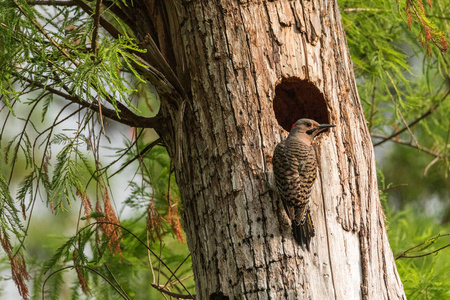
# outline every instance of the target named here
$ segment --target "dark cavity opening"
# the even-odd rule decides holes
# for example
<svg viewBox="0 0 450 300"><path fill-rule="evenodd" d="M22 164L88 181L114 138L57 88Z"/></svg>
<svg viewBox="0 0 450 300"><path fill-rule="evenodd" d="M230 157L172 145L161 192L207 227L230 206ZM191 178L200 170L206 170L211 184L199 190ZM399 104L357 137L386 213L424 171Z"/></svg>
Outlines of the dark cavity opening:
<svg viewBox="0 0 450 300"><path fill-rule="evenodd" d="M298 119L305 118L312 119L320 123L327 123L329 122L326 102L323 95L315 85L307 80L303 80L293 77L284 79L275 87L275 97L273 101L273 107L277 121L286 131L290 131L291 127Z"/></svg>

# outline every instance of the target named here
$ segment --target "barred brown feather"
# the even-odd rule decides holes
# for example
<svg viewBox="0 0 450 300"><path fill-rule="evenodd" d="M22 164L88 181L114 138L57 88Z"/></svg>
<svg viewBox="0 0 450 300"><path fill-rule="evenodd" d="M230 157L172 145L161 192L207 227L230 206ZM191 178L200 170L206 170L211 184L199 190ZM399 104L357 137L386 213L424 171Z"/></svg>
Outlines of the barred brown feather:
<svg viewBox="0 0 450 300"><path fill-rule="evenodd" d="M309 203L313 185L316 178L317 166L317 162L314 149L311 144L312 140L317 132L323 128L332 127L334 125L321 125L312 120L306 119L300 119L294 125L287 139L281 142L276 146L273 157L273 168L276 185L287 213L292 223L293 236L300 245L305 245L309 249L310 238L315 236L315 229L311 217L309 207Z"/></svg>

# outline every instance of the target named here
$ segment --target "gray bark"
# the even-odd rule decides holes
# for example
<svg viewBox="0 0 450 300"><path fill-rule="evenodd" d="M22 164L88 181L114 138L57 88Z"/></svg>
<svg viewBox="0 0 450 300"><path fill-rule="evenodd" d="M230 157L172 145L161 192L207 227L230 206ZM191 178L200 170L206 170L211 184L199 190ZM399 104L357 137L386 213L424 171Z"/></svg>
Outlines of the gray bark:
<svg viewBox="0 0 450 300"><path fill-rule="evenodd" d="M168 130L160 132L172 157L178 164L176 176L183 200L182 220L192 258L198 298L263 299L405 299L403 287L398 275L384 225L384 217L379 201L373 149L357 91L349 53L336 1L207 1L142 1L148 20L159 30L156 37L160 48L189 96L182 114L173 114L170 101L163 102L162 109L169 121ZM320 136L316 142L316 151L319 163L318 175L311 198L311 211L316 230L309 252L301 249L293 239L288 220L278 196L270 187L273 183L271 159L275 145L288 134L282 129L303 116L338 125L333 130ZM176 126L182 116L181 136L177 138Z"/></svg>

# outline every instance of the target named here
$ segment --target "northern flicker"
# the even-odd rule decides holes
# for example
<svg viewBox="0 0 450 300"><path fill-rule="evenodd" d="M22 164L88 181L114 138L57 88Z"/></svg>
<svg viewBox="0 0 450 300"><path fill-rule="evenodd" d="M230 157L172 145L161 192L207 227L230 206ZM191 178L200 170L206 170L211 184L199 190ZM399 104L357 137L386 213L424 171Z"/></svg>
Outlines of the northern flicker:
<svg viewBox="0 0 450 300"><path fill-rule="evenodd" d="M273 157L273 168L276 185L286 211L292 223L292 227L294 238L302 247L305 245L309 251L310 238L315 236L315 232L310 213L309 202L313 185L316 178L317 166L317 162L315 153L312 143L315 136L320 132L327 128L336 126L328 124L322 124L310 119L300 119L294 123L287 139L281 142L276 146Z"/></svg>

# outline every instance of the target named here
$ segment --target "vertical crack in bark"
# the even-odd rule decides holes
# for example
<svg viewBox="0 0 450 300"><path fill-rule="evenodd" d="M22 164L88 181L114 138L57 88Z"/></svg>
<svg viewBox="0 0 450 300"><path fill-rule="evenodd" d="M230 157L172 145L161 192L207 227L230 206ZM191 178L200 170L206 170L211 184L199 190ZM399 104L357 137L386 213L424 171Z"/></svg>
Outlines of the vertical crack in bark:
<svg viewBox="0 0 450 300"><path fill-rule="evenodd" d="M368 256L368 246L366 241L367 237L367 230L364 222L361 219L361 226L359 234L360 238L361 260L362 281L361 288L362 299L367 300L368 298L368 283L369 285L368 279L369 275L368 274L368 266L369 264L367 254Z"/></svg>
<svg viewBox="0 0 450 300"><path fill-rule="evenodd" d="M270 268L270 263L267 259L268 256L269 258L270 253L269 249L267 247L269 244L267 240L267 225L266 224L267 219L264 207L262 202L262 198L260 194L258 198L259 199L262 210L261 215L262 213L262 219L261 221L263 229L263 232L266 233L262 235L262 239L264 240L264 245L263 243L264 249L264 259L265 265L266 279L267 289L266 289L268 297L270 298L270 282L269 277L271 272L270 271L269 266Z"/></svg>
<svg viewBox="0 0 450 300"><path fill-rule="evenodd" d="M241 20L244 27L247 49L248 60L250 68L250 73L255 73L255 68L252 57L251 52L251 43L249 35L248 29L245 27L246 23L242 14L241 7L243 6L239 6L239 15ZM260 145L261 157L263 161L262 164L265 171L266 168L263 150L263 142L262 144L263 139L260 124L260 118L258 121L258 128L260 139ZM258 102L258 108L261 112L261 107L260 98L256 76L253 77L254 90L256 94L256 98ZM266 286L265 292L268 297L270 297L268 289L270 286L269 274L266 272L265 276ZM244 194L246 201L246 210L247 218L250 222L250 218L248 214L248 201L247 196L244 192ZM254 267L257 268L256 264L255 253L253 249L252 249L254 261ZM260 203L259 204L260 207L263 207L263 203L261 201L261 197L258 197ZM269 265L264 254L264 261L266 266ZM252 230L252 225L249 221L250 233ZM264 245L264 253L267 253L266 247ZM245 157L245 154L242 152L242 157ZM259 285L257 285L257 289L260 289ZM252 178L250 173L249 178ZM242 146L241 151L243 151Z"/></svg>
<svg viewBox="0 0 450 300"><path fill-rule="evenodd" d="M230 242L230 246L232 253L233 251L233 256L234 258L238 256L237 255L235 249L236 245L234 244L232 234L231 236L230 226L232 218L230 214L230 204L228 201L228 211L227 209L228 215L228 221L229 219L227 226ZM239 281L242 280L238 277L240 276L239 272L239 268L236 259L233 260L236 272L237 278L234 278L235 280L233 287L239 284ZM243 282L244 291L245 293L245 286ZM233 279L228 279L231 280Z"/></svg>
<svg viewBox="0 0 450 300"><path fill-rule="evenodd" d="M238 278L235 278L236 282L232 285L234 286L239 284L241 280L243 289L242 293L246 299L249 292L247 289L241 268L238 264L237 260L235 258L234 263ZM234 243L232 235L229 227L233 219L230 214L230 206L232 202L228 201L228 210L227 208L228 216L228 223L227 227L230 240L231 249L233 253L233 257L237 257L238 255L235 248L239 246ZM230 62L233 70L237 69L231 56L230 47L227 32L226 30L224 35L225 39L225 43ZM218 15L218 19L221 26L226 29L227 28L225 21L223 18L224 14L222 6L220 7L223 13ZM233 101L230 95L230 91L226 87L226 98L228 102L231 109L233 109ZM235 126L238 126L238 121L235 113L231 113ZM225 78L225 87L229 83L227 78ZM242 156L240 157L244 157L244 153L242 151L242 147L240 147ZM246 199L245 193L242 189L241 191ZM225 117L222 110L222 116L225 121ZM229 139L225 129L225 133L227 137L227 142ZM248 206L246 206L246 210L248 210ZM247 218L248 220L248 213Z"/></svg>
<svg viewBox="0 0 450 300"><path fill-rule="evenodd" d="M316 148L314 149L316 152L316 156L318 160L318 172L320 172L320 190L322 202L324 219L326 232L326 241L328 253L328 260L330 265L331 279L332 277L333 292L336 300L337 298L337 293L335 283L335 277L333 271L333 266L332 253L330 245L328 225L326 210L325 195L324 195L322 183L323 181L321 166L321 157L319 151L318 152Z"/></svg>
<svg viewBox="0 0 450 300"><path fill-rule="evenodd" d="M273 198L273 205L277 205L277 215L278 223L280 224L279 233L281 237L281 246L283 251L284 259L281 260L280 266L283 271L280 277L282 278L284 288L283 290L285 299L289 299L288 294L289 281L285 271L286 269L285 262L291 257L287 257L287 251L286 240L284 237L286 232L291 232L291 227L287 225L287 230L284 230L280 227L285 225L287 216L283 217L284 212L284 208L282 205L278 195ZM297 260L298 256L297 253L297 249L294 249L294 260L296 263L296 267L301 265Z"/></svg>
<svg viewBox="0 0 450 300"><path fill-rule="evenodd" d="M309 72L308 50L306 40L307 39L309 40L310 27L311 25L308 15L305 15L306 10L304 8L303 11L303 18L306 30L306 32L302 34L301 40L303 45L305 62L305 72L306 78L309 82L311 80L310 77L311 79ZM303 0L302 1L302 7L307 7L307 3L306 5Z"/></svg>
<svg viewBox="0 0 450 300"><path fill-rule="evenodd" d="M270 254L270 251L267 247L269 244L267 240L267 235L263 235L262 238L264 241L264 258L266 277L266 292L268 297L270 298L270 294L271 284L270 280L271 276L270 267L270 262L266 261ZM268 169L266 163L265 155L264 150L265 149L264 142L264 138L261 121L262 121L262 118L257 118L257 123L259 138L259 149L261 157L263 170L264 174L266 175ZM264 208L264 202L260 194L258 198L261 207L263 232L267 233L267 228L266 223L267 219L266 214ZM253 77L256 93L256 97L258 108L258 115L262 114L262 109L261 98L259 93L257 81L255 76ZM267 7L264 2L264 6L266 9L266 18L268 18ZM251 50L249 42L249 38L247 36L247 41L250 52ZM270 31L272 29L268 26ZM242 20L242 14L240 14ZM268 176L266 176L267 181ZM260 182L260 186L262 185Z"/></svg>
<svg viewBox="0 0 450 300"><path fill-rule="evenodd" d="M200 217L199 219L203 219L203 224L208 224L209 222L205 219L205 215L208 216L208 204L207 195L205 195L206 190L202 190L204 191L201 191L201 195L205 210L205 214L196 214L201 216ZM203 231L205 235L205 239L208 240L211 238L208 233L206 226L200 226L202 227L198 230L201 232ZM207 251L204 256L205 258L203 259L208 259L208 261L204 261L205 264L209 265L211 264L208 258L209 256ZM209 186L207 182L205 184L203 176L199 176L202 183L202 185L206 187ZM214 221L213 224L213 231L216 231L216 227ZM217 283L220 287L220 283L218 282L219 278L217 275L216 280L217 278ZM201 163L198 159L198 166L201 166ZM209 247L205 247L205 250L210 250ZM217 272L215 273L218 273L218 269L216 270ZM199 204L195 204L193 205L197 205ZM195 201L194 199L191 200ZM200 157L202 156L197 156Z"/></svg>
<svg viewBox="0 0 450 300"><path fill-rule="evenodd" d="M243 192L243 194L245 201L244 206L245 204L245 214L247 219L248 225L250 229L250 233L252 232L252 228L249 216L249 211L248 200L247 196L245 192ZM254 289L248 290L247 292L247 288L245 282L245 281L243 278L244 293L245 299L248 299L248 294L254 292ZM249 244L249 248L251 249L253 261L253 268L257 269L256 268L256 264L255 255L254 249L252 248L250 242ZM248 243L249 237L245 236L245 241L240 241L243 243ZM255 282L257 282L257 276L255 271Z"/></svg>
<svg viewBox="0 0 450 300"><path fill-rule="evenodd" d="M386 255L384 239L384 235L382 232L380 238L381 242L382 256L382 260L383 278L386 287L387 287L386 291L386 295L388 299L391 299L392 298L389 291L389 286L388 282ZM383 229L384 227L382 223L381 225L381 219L380 221L380 225Z"/></svg>

